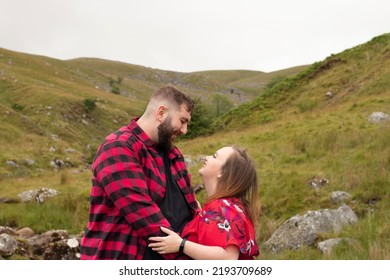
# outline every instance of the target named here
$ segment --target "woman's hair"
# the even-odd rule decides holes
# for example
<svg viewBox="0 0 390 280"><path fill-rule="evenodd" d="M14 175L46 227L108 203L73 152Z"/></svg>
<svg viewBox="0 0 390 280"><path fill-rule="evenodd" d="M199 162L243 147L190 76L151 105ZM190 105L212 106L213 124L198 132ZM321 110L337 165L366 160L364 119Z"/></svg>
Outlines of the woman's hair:
<svg viewBox="0 0 390 280"><path fill-rule="evenodd" d="M241 199L251 220L255 226L258 222L258 217L260 213L258 186L257 172L254 164L247 154L245 150L235 146L232 146L234 152L229 157L224 165L222 166L221 171L222 175L218 180L215 194L209 197L208 201L220 198L229 197L236 197Z"/></svg>
<svg viewBox="0 0 390 280"><path fill-rule="evenodd" d="M188 95L174 87L169 85L160 88L155 91L151 97L150 101L153 103L153 102L158 101L164 101L164 100L176 106L177 108L184 104L185 105L188 112L191 113L193 112L195 107L195 103L193 99L188 96Z"/></svg>

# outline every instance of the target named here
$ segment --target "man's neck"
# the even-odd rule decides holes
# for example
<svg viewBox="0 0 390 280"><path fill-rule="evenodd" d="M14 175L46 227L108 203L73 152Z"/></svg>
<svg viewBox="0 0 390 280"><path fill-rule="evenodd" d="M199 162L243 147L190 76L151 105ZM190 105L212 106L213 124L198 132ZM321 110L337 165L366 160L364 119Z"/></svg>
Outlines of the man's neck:
<svg viewBox="0 0 390 280"><path fill-rule="evenodd" d="M146 133L153 143L158 143L157 130L154 126L153 128L153 121L148 119L144 116L141 116L137 121L138 126Z"/></svg>

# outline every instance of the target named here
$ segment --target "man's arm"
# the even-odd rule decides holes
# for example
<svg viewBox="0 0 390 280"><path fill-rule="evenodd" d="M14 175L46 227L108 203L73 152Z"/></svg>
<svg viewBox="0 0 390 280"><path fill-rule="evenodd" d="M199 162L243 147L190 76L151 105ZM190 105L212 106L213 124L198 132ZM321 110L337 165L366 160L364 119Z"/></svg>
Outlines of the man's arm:
<svg viewBox="0 0 390 280"><path fill-rule="evenodd" d="M125 218L128 223L138 234L142 238L147 242L149 236L157 236L161 235L160 226L170 227L170 225L161 212L159 208L150 195L149 187L146 182L146 177L142 166L137 156L123 142L115 141L117 142L107 143L103 150L98 156L94 165L94 173L112 202L119 211L117 215Z"/></svg>

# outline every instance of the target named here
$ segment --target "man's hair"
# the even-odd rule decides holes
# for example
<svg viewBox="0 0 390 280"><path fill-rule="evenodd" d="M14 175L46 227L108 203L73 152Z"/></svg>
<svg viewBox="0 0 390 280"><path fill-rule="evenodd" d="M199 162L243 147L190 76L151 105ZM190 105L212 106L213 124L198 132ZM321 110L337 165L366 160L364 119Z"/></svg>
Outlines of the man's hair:
<svg viewBox="0 0 390 280"><path fill-rule="evenodd" d="M171 104L175 105L179 108L183 103L186 107L186 109L189 113L193 114L191 113L193 112L195 107L195 103L193 99L191 98L185 93L172 86L168 85L160 88L155 91L150 100L153 102L154 101L160 101L165 100L169 102Z"/></svg>

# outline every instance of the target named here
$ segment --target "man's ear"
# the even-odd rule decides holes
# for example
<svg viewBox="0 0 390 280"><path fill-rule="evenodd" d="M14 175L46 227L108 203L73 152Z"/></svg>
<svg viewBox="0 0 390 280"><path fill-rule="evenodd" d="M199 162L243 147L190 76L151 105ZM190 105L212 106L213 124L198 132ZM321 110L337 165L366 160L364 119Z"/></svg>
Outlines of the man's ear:
<svg viewBox="0 0 390 280"><path fill-rule="evenodd" d="M159 122L162 122L164 119L165 114L167 111L167 107L163 106L165 105L162 105L158 106L158 107L156 111L156 117Z"/></svg>

